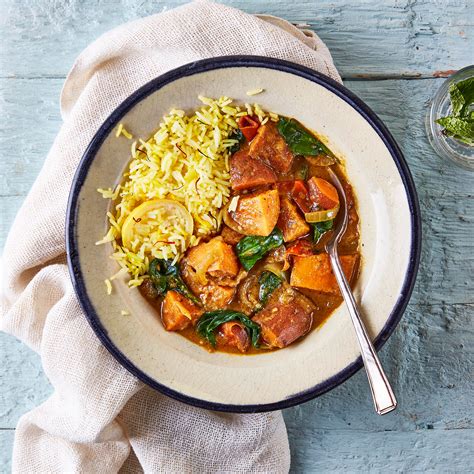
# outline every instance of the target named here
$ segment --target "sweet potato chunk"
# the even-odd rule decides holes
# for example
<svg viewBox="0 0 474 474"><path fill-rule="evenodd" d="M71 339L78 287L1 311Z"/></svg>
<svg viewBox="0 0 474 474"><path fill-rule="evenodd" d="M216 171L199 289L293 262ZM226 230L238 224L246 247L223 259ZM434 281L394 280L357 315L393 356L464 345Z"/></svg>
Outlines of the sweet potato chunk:
<svg viewBox="0 0 474 474"><path fill-rule="evenodd" d="M331 294L339 294L340 290L332 270L328 254L324 253L321 254L303 257L304 256L295 256L290 281L291 286L310 289ZM347 255L340 257L342 267L347 279L350 281L355 267L357 255Z"/></svg>
<svg viewBox="0 0 474 474"><path fill-rule="evenodd" d="M260 325L262 338L269 345L273 347L283 348L305 335L311 328L313 316L314 306L310 300L300 293L288 285L282 285L279 289L275 290L265 308L255 315L253 321Z"/></svg>
<svg viewBox="0 0 474 474"><path fill-rule="evenodd" d="M181 274L184 281L193 293L198 296L207 310L211 310L225 308L227 304L231 301L235 293L237 284L247 273L243 271L239 271L239 264L231 246L223 241L222 236L217 236L206 243L202 243L195 247L191 248L181 264Z"/></svg>
<svg viewBox="0 0 474 474"><path fill-rule="evenodd" d="M287 197L280 197L280 212L277 225L282 231L285 242L289 242L297 239L309 233L311 229L297 209L296 205Z"/></svg>
<svg viewBox="0 0 474 474"><path fill-rule="evenodd" d="M238 281L238 278L233 280L227 279L221 283L211 278L207 283L201 284L197 279L194 270L188 266L183 267L182 275L183 279L194 294L198 296L206 310L224 309L232 300L235 294Z"/></svg>
<svg viewBox="0 0 474 474"><path fill-rule="evenodd" d="M311 199L319 208L324 209L331 209L339 205L339 197L336 188L332 184L325 180L321 178L316 177L312 177L308 182L309 194Z"/></svg>
<svg viewBox="0 0 474 474"><path fill-rule="evenodd" d="M167 331L179 331L184 329L191 324L195 324L203 312L198 306L178 292L171 290L167 292L162 304L161 315L163 325Z"/></svg>
<svg viewBox="0 0 474 474"><path fill-rule="evenodd" d="M232 190L243 190L263 185L275 183L277 178L273 170L262 161L251 157L244 151L238 151L230 158L230 178Z"/></svg>
<svg viewBox="0 0 474 474"><path fill-rule="evenodd" d="M274 170L285 174L289 172L292 166L294 156L283 138L278 131L277 126L274 122L269 122L259 128L256 136L250 144L249 151L250 156L254 158L258 158L268 163Z"/></svg>
<svg viewBox="0 0 474 474"><path fill-rule="evenodd" d="M186 263L192 267L195 271L198 279L200 283L206 283L208 276L219 278L231 278L236 276L239 270L239 264L236 256L231 246L224 242L223 238L218 236L205 243L200 244L195 247L191 248L186 258Z"/></svg>
<svg viewBox="0 0 474 474"><path fill-rule="evenodd" d="M255 193L241 196L235 211L229 213L238 226L242 233L246 235L251 235L266 236L270 234L274 228L277 222L280 208L279 201L279 194L277 190L269 190L263 192Z"/></svg>
<svg viewBox="0 0 474 474"><path fill-rule="evenodd" d="M232 321L222 324L219 328L217 339L218 344L222 346L228 346L237 348L240 352L244 353L249 349L250 345L250 339L247 332L244 327L240 322Z"/></svg>

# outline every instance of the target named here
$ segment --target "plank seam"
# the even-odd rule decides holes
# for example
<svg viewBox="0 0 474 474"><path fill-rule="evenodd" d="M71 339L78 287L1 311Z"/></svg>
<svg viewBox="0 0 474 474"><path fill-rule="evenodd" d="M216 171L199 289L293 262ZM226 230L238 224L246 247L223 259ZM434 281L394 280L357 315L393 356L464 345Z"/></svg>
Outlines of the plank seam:
<svg viewBox="0 0 474 474"><path fill-rule="evenodd" d="M412 430L395 430L391 429L375 430L351 429L335 428L336 429L328 428L318 428L310 429L307 431L318 432L340 432L363 433L396 433L394 434L403 433L422 433L430 431L444 432L445 431L473 431L474 428L468 427L456 427L452 428L416 428ZM17 427L0 427L0 431L15 431ZM295 427L287 426L287 431L301 431L301 429Z"/></svg>
<svg viewBox="0 0 474 474"><path fill-rule="evenodd" d="M415 80L438 79L442 79L446 78L438 73L428 74L415 72L403 72L398 74L394 73L387 74L371 73L344 74L341 76L343 80L360 81L373 81L396 80ZM62 80L66 80L66 75L60 74L46 74L44 75L0 75L0 80L44 80L42 79Z"/></svg>

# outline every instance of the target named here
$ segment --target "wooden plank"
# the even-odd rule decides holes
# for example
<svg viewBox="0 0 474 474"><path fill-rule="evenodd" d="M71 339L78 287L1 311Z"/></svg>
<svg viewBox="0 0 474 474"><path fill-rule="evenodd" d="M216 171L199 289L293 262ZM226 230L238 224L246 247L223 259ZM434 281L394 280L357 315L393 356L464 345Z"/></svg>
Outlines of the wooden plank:
<svg viewBox="0 0 474 474"><path fill-rule="evenodd" d="M298 428L312 427L322 430L375 431L411 431L435 428L440 430L453 429L474 429L474 414L470 397L474 390L472 371L474 367L474 349L471 344L474 339L474 329L471 323L474 305L419 306L411 305L394 333L380 353L381 359L400 404L396 411L382 417L375 414L365 373L361 371L342 385L330 392L308 403L286 410L285 419L289 430L297 434ZM304 442L297 437L295 444Z"/></svg>
<svg viewBox="0 0 474 474"><path fill-rule="evenodd" d="M9 474L11 471L11 456L13 444L14 434L14 430L10 429L8 430L4 430L0 429L0 474Z"/></svg>
<svg viewBox="0 0 474 474"><path fill-rule="evenodd" d="M300 426L312 426L321 429L373 430L408 431L428 429L474 429L474 419L470 399L474 389L472 377L474 354L474 329L470 323L474 309L474 305L432 306L417 307L412 305L404 316L399 326L382 351L381 358L391 380L399 401L399 407L395 413L379 418L374 412L365 374L362 370L341 386L317 399L286 411L285 417L289 428ZM3 389L0 395L0 429L13 428L22 414L36 406L50 396L51 388L42 370L39 356L10 336L0 332L0 353L5 354L0 371Z"/></svg>
<svg viewBox="0 0 474 474"><path fill-rule="evenodd" d="M331 0L302 0L295 2L264 0L249 2L245 0L226 0L222 2L252 13L265 13L283 17L293 22L308 24L314 28L332 51L337 65L344 77L394 76L401 73L411 76L431 76L439 71L461 68L469 61L469 40L473 34L472 11L469 16L470 0L452 0L440 1L424 0L414 1L410 0L348 1L338 3ZM183 4L187 0L160 0L153 2L124 2L89 0L81 2L51 2L47 0L3 0L2 45L0 52L0 70L4 76L64 76L81 50L104 32L125 22L162 11Z"/></svg>
<svg viewBox="0 0 474 474"><path fill-rule="evenodd" d="M5 158L0 171L0 196L26 196L39 170L61 124L59 109L59 94L64 80L40 78L38 79L0 79L0 95L3 99L1 110L4 117L0 130L0 151ZM404 152L409 163L418 186L431 192L447 195L457 192L469 194L472 189L469 174L436 156L425 137L424 120L429 102L444 79L418 81L396 80L362 81L346 81L345 85L363 99L382 118L397 140Z"/></svg>
<svg viewBox="0 0 474 474"><path fill-rule="evenodd" d="M19 201L26 195L40 170L44 160L61 125L61 120L59 108L59 97L62 85L64 81L60 79L53 80L47 79L36 80L0 79L0 86L1 110L3 119L0 128L0 151L3 158L0 170L0 198L17 196ZM7 209L2 209L1 215L8 213Z"/></svg>
<svg viewBox="0 0 474 474"><path fill-rule="evenodd" d="M0 429L14 428L20 416L43 402L51 393L52 389L43 371L40 356L11 336L0 331L0 354L2 354L2 363L0 369L0 378L2 382L2 387L0 391Z"/></svg>
<svg viewBox="0 0 474 474"><path fill-rule="evenodd" d="M472 276L474 272L474 243L472 237L474 231L473 226L474 204L473 198L461 193L442 197L424 193L419 191L422 211L426 217L423 223L423 233L424 231L422 254L419 273L412 300L413 304L427 305L436 303L441 304L473 303L473 295L469 290L472 286ZM7 236L9 228L24 198L19 196L0 197L0 249ZM449 215L450 225L446 224Z"/></svg>
<svg viewBox="0 0 474 474"><path fill-rule="evenodd" d="M369 81L347 81L346 85L367 102L386 123L402 147L416 182L423 216L424 245L420 273L413 302L422 304L437 303L466 303L473 302L472 296L467 290L472 279L474 267L473 215L472 182L470 174L437 157L430 147L424 133L424 117L427 103L441 83L441 79L414 81L401 80ZM0 136L0 154L11 157L0 171L1 192L0 203L0 247L2 246L9 227L24 197L31 186L60 125L56 102L62 79L36 79L0 80L0 92L9 99L4 106L6 117L6 132ZM15 139L15 153L11 155L11 136ZM451 225L446 225L447 216ZM22 137L28 131L27 139Z"/></svg>
<svg viewBox="0 0 474 474"><path fill-rule="evenodd" d="M358 473L432 472L472 472L474 468L474 459L472 455L472 446L474 442L474 430L427 430L419 432L377 432L310 429L298 427L289 429L289 437L294 441L291 445L292 463L290 472L295 473L338 472ZM299 441L296 445L294 439Z"/></svg>
<svg viewBox="0 0 474 474"><path fill-rule="evenodd" d="M355 433L343 430L324 430L298 427L297 429L289 429L290 445L292 458L291 473L331 472L422 472L426 471L445 472L468 472L474 469L473 457L469 455L474 439L473 430L428 430L417 432L369 432L359 431ZM14 430L0 430L0 474L8 474L11 470L11 456L14 434ZM296 438L299 442L295 443Z"/></svg>
<svg viewBox="0 0 474 474"><path fill-rule="evenodd" d="M457 445L462 453L472 440L473 419L469 396L474 387L470 376L474 352L472 345L473 331L470 321L473 307L460 306L410 309L382 354L382 361L387 369L400 403L398 411L382 418L374 414L365 375L362 371L343 385L318 399L285 411L285 417L291 442L293 461L293 472L307 472L346 469L352 472L364 470L364 465L378 471L384 459L391 470L423 470L430 459L442 472L452 460L446 453L457 453ZM1 400L2 427L14 425L21 414L37 405L50 391L47 381L40 373L39 358L8 336L0 334L0 352L7 355L4 366L9 371L2 375L6 397Z"/></svg>

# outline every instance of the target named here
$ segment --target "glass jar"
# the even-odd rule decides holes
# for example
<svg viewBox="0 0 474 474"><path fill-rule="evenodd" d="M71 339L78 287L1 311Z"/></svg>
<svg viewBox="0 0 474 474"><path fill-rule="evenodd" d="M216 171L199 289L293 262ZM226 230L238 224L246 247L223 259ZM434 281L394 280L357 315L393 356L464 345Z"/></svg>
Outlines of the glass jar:
<svg viewBox="0 0 474 474"><path fill-rule="evenodd" d="M474 76L474 66L469 66L460 70L448 78L440 87L431 102L431 105L426 116L425 123L428 138L433 148L438 155L451 161L467 170L474 171L474 147L461 142L443 133L443 127L436 123L437 119L450 115L451 111L451 105L449 93L449 89L450 85Z"/></svg>

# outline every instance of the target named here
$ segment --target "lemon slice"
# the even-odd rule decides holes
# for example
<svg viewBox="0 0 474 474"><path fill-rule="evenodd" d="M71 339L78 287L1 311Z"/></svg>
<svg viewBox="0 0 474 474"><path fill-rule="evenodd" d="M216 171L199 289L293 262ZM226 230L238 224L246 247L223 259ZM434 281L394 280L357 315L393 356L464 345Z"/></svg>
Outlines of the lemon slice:
<svg viewBox="0 0 474 474"><path fill-rule="evenodd" d="M176 201L165 199L157 199L144 202L134 209L125 220L122 227L122 242L125 247L130 248L132 243L139 234L136 229L138 222L142 225L151 223L155 226L159 226L160 222L168 218L175 217L181 220L187 236L192 236L194 225L193 218L184 205ZM158 217L150 216L152 212Z"/></svg>

